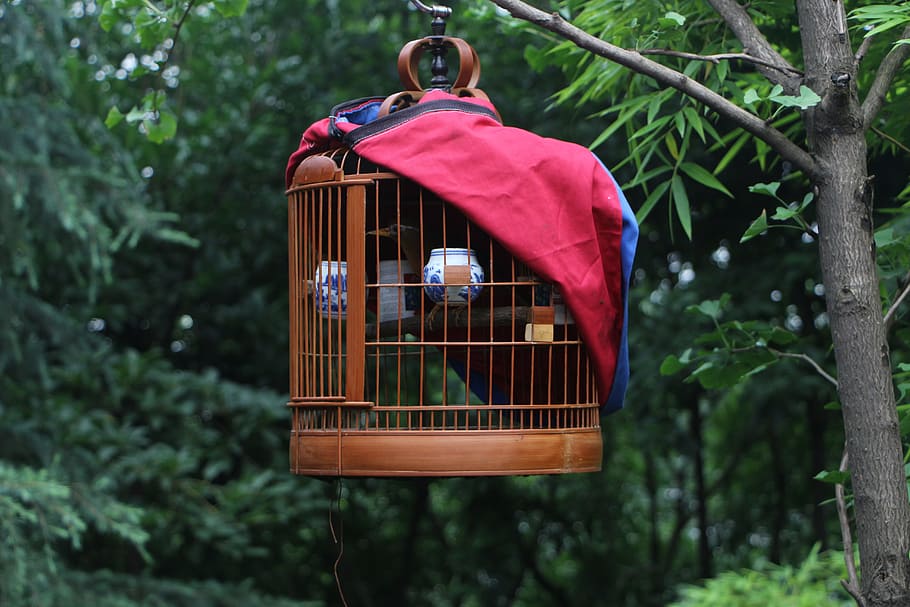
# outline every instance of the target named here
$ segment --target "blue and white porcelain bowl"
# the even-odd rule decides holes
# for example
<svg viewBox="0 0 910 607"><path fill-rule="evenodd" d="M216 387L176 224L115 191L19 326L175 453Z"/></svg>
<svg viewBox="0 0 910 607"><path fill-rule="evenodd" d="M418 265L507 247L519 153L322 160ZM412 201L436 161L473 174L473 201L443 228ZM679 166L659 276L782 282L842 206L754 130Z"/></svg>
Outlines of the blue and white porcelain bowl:
<svg viewBox="0 0 910 607"><path fill-rule="evenodd" d="M427 284L424 288L425 292L434 303L465 304L476 299L481 293L484 280L484 271L478 261L474 250L465 248L438 248L432 250L428 261L423 270L423 282ZM470 285L464 284L455 284L447 287L445 272L445 266L470 266Z"/></svg>
<svg viewBox="0 0 910 607"><path fill-rule="evenodd" d="M320 314L325 317L344 319L346 315L347 301L347 263L342 261L322 261L316 269L314 284L314 297L316 306Z"/></svg>

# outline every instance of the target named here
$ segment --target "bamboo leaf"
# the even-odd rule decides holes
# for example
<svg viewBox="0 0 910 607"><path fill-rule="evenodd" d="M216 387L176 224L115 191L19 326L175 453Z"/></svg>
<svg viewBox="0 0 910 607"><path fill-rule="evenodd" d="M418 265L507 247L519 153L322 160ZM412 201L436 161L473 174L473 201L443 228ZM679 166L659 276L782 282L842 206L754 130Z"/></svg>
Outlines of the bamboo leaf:
<svg viewBox="0 0 910 607"><path fill-rule="evenodd" d="M642 223L656 204L667 191L670 185L670 181L665 181L657 186L646 199L636 214L636 219L638 223Z"/></svg>
<svg viewBox="0 0 910 607"><path fill-rule="evenodd" d="M725 169L742 148L749 139L751 135L747 132L743 131L726 152L713 171L713 174L717 175Z"/></svg>
<svg viewBox="0 0 910 607"><path fill-rule="evenodd" d="M655 177L672 170L672 166L668 165L662 165L643 173L639 173L634 179L623 186L625 188L631 188L647 182Z"/></svg>
<svg viewBox="0 0 910 607"><path fill-rule="evenodd" d="M679 151L677 147L676 141L671 132L667 132L665 136L665 144L669 152L675 161L679 159Z"/></svg>
<svg viewBox="0 0 910 607"><path fill-rule="evenodd" d="M687 106L683 108L683 114L689 124L697 133L703 143L706 141L702 118L692 107L687 105Z"/></svg>
<svg viewBox="0 0 910 607"><path fill-rule="evenodd" d="M680 176L676 173L671 180L671 192L677 216L688 238L691 240L692 236L691 214L689 201L684 182Z"/></svg>
<svg viewBox="0 0 910 607"><path fill-rule="evenodd" d="M704 168L696 164L688 162L683 162L678 166L682 171L691 178L699 183L722 193L731 198L733 198L732 194L717 178Z"/></svg>

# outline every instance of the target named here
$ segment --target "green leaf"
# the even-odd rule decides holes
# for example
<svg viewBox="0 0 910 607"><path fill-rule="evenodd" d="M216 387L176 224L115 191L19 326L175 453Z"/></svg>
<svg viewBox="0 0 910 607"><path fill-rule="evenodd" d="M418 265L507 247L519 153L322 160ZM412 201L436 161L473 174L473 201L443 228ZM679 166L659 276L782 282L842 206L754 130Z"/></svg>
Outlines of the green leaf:
<svg viewBox="0 0 910 607"><path fill-rule="evenodd" d="M698 135L703 143L706 141L705 134L701 117L696 111L695 109L688 105L683 108L683 114L685 118Z"/></svg>
<svg viewBox="0 0 910 607"><path fill-rule="evenodd" d="M655 177L670 171L672 170L672 166L668 165L662 165L645 172L637 174L631 181L623 185L624 190L646 183Z"/></svg>
<svg viewBox="0 0 910 607"><path fill-rule="evenodd" d="M674 114L674 121L679 135L682 141L685 139L685 118L682 112L678 112Z"/></svg>
<svg viewBox="0 0 910 607"><path fill-rule="evenodd" d="M125 117L119 110L116 106L110 107L110 109L104 122L106 126L110 129L114 128L118 124L122 121Z"/></svg>
<svg viewBox="0 0 910 607"><path fill-rule="evenodd" d="M213 7L224 17L233 17L243 15L247 9L249 0L213 0Z"/></svg>
<svg viewBox="0 0 910 607"><path fill-rule="evenodd" d="M726 79L729 69L729 63L722 61L717 65L716 72L719 80L722 82Z"/></svg>
<svg viewBox="0 0 910 607"><path fill-rule="evenodd" d="M787 345L797 341L798 337L792 332L780 327L773 327L769 335L766 339L770 342L779 345Z"/></svg>
<svg viewBox="0 0 910 607"><path fill-rule="evenodd" d="M805 85L801 85L799 96L792 96L776 94L772 90L772 94L769 99L785 107L798 107L804 110L816 105L821 101L821 97ZM777 85L774 90L777 90Z"/></svg>
<svg viewBox="0 0 910 607"><path fill-rule="evenodd" d="M631 135L630 139L633 139L641 137L653 131L664 127L672 118L673 116L667 115L653 121L644 126Z"/></svg>
<svg viewBox="0 0 910 607"><path fill-rule="evenodd" d="M120 16L114 7L114 2L107 2L103 4L102 11L98 18L99 24L105 32L109 32L120 20Z"/></svg>
<svg viewBox="0 0 910 607"><path fill-rule="evenodd" d="M743 100L744 104L749 105L761 100L761 98L755 90L756 89L749 89L745 92Z"/></svg>
<svg viewBox="0 0 910 607"><path fill-rule="evenodd" d="M768 228L767 217L764 209L759 216L749 227L740 239L740 243L745 242L766 231Z"/></svg>
<svg viewBox="0 0 910 607"><path fill-rule="evenodd" d="M777 220L784 221L800 215L800 209L794 205L792 208L777 206L775 212L770 218Z"/></svg>
<svg viewBox="0 0 910 607"><path fill-rule="evenodd" d="M689 378L698 380L703 387L709 389L728 388L736 385L742 382L744 378L749 376L759 369L746 364L739 363L725 364L719 364L715 362L709 361L699 367L690 374Z"/></svg>
<svg viewBox="0 0 910 607"><path fill-rule="evenodd" d="M705 300L696 305L687 306L686 311L688 312L701 314L715 320L719 320L722 316L724 308L728 305L730 298L730 293L724 293L719 299L713 300Z"/></svg>
<svg viewBox="0 0 910 607"><path fill-rule="evenodd" d="M832 484L845 484L850 477L849 472L836 470L832 470L828 471L823 471L814 476L813 479Z"/></svg>
<svg viewBox="0 0 910 607"><path fill-rule="evenodd" d="M686 20L685 16L684 16L677 12L673 11L668 11L660 21L662 26L666 27L670 25L683 26Z"/></svg>
<svg viewBox="0 0 910 607"><path fill-rule="evenodd" d="M149 140L154 143L161 143L171 138L176 134L177 128L177 118L173 113L165 111L160 111L158 121L147 120L143 122Z"/></svg>
<svg viewBox="0 0 910 607"><path fill-rule="evenodd" d="M840 402L836 401L832 401L826 404L822 407L826 410L834 410L838 411L841 410Z"/></svg>
<svg viewBox="0 0 910 607"><path fill-rule="evenodd" d="M696 164L687 162L682 162L679 167L689 177L705 186L718 191L726 195L731 198L733 198L732 194L717 178L704 168Z"/></svg>
<svg viewBox="0 0 910 607"><path fill-rule="evenodd" d="M163 228L156 231L155 237L161 240L167 241L193 248L197 248L200 244L199 240L188 235L185 232L168 228Z"/></svg>
<svg viewBox="0 0 910 607"><path fill-rule="evenodd" d="M780 182L773 182L769 183L759 183L749 186L749 191L753 193L763 194L777 198L777 192L780 186Z"/></svg>
<svg viewBox="0 0 910 607"><path fill-rule="evenodd" d="M876 247L880 249L887 247L897 242L900 242L901 239L895 236L893 227L887 227L877 230L874 234L874 239Z"/></svg>
<svg viewBox="0 0 910 607"><path fill-rule="evenodd" d="M128 112L125 117L126 121L130 124L145 120L149 110L144 108L134 107Z"/></svg>
<svg viewBox="0 0 910 607"><path fill-rule="evenodd" d="M638 223L642 223L659 200L668 191L670 184L669 180L659 184L650 194L643 203L641 207L636 214L636 219Z"/></svg>
<svg viewBox="0 0 910 607"><path fill-rule="evenodd" d="M661 364L660 369L660 374L666 376L673 375L684 369L686 365L680 361L680 359L676 356L671 354L666 357Z"/></svg>
<svg viewBox="0 0 910 607"><path fill-rule="evenodd" d="M738 137L728 150L712 172L716 175L720 174L729 164L751 137L749 133L743 131Z"/></svg>
<svg viewBox="0 0 910 607"><path fill-rule="evenodd" d="M671 192L677 216L688 238L691 240L692 236L691 214L688 196L682 178L677 174L673 176L671 183Z"/></svg>
<svg viewBox="0 0 910 607"><path fill-rule="evenodd" d="M667 132L665 136L665 143L668 150L671 155L675 160L679 160L679 151L674 137L671 132Z"/></svg>
<svg viewBox="0 0 910 607"><path fill-rule="evenodd" d="M904 436L910 433L910 415L906 409L910 409L910 405L906 405L897 408L900 415L899 427L901 435ZM902 394L901 398L903 399L904 395L902 390Z"/></svg>

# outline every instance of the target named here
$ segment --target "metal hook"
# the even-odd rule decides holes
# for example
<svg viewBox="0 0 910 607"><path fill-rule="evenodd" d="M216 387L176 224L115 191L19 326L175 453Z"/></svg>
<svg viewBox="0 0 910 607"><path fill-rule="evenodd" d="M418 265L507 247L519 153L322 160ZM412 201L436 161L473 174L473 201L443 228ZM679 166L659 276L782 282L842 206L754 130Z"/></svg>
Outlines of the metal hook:
<svg viewBox="0 0 910 607"><path fill-rule="evenodd" d="M438 5L434 5L430 6L425 4L419 0L410 0L411 3L419 10L436 18L446 19L451 16L452 10L450 7Z"/></svg>

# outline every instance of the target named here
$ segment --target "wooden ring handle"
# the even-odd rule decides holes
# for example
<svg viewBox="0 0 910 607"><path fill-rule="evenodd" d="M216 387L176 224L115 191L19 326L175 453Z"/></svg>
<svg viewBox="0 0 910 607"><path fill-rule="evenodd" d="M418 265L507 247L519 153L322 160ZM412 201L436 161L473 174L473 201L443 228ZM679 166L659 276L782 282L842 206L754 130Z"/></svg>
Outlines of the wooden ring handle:
<svg viewBox="0 0 910 607"><path fill-rule="evenodd" d="M420 83L417 73L420 59L428 48L440 43L438 37L428 37L412 41L407 43L400 52L398 60L398 71L401 82L405 90L423 90L424 88ZM479 81L481 71L479 58L474 48L462 39L451 37L442 37L441 44L447 47L456 49L459 55L459 69L452 88L474 88Z"/></svg>
<svg viewBox="0 0 910 607"><path fill-rule="evenodd" d="M389 95L382 103L378 113L378 117L382 117L391 113L393 107L397 109L402 109L411 105L415 102L415 95L419 95L421 92L413 91L405 91Z"/></svg>

